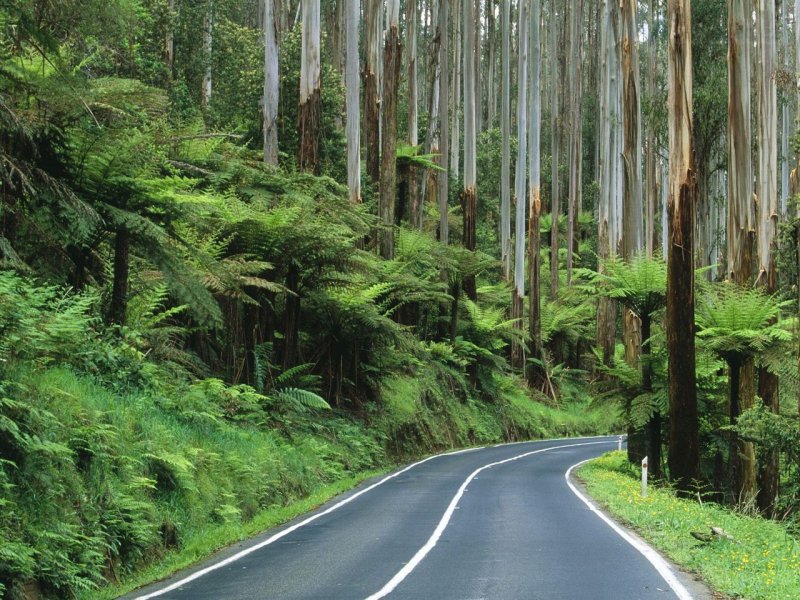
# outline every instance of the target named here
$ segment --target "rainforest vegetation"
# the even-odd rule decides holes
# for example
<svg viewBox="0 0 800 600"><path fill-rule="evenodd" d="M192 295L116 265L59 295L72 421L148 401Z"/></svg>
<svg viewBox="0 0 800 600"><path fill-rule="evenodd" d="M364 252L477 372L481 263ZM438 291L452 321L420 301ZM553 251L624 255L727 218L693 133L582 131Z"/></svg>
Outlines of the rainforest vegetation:
<svg viewBox="0 0 800 600"><path fill-rule="evenodd" d="M0 0L0 598L73 598L124 580L202 535L209 525L245 524L266 509L288 505L334 482L443 449L552 436L626 432L631 463L648 456L652 475L685 496L776 519L794 536L800 524L800 466L798 289L800 273L800 136L800 0Z"/></svg>

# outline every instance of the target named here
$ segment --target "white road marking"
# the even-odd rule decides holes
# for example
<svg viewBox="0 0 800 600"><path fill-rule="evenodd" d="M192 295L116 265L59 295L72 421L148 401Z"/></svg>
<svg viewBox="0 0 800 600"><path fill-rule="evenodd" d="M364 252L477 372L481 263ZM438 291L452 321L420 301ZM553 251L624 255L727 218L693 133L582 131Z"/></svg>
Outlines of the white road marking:
<svg viewBox="0 0 800 600"><path fill-rule="evenodd" d="M300 522L279 532L265 540L253 546L247 548L219 562L197 571L169 585L147 594L135 597L134 600L149 600L163 595L214 571L226 566L275 542L295 531L351 502L362 495L367 493L387 482L416 467L433 459L438 458L457 455L482 449L481 447L476 447L430 456L422 460L415 462L399 471L388 476L360 491L351 495L323 511L315 514ZM539 443L559 440L536 440L528 442L517 442L520 443Z"/></svg>
<svg viewBox="0 0 800 600"><path fill-rule="evenodd" d="M693 596L677 578L668 563L650 546L632 536L599 510L594 503L578 490L570 481L570 477L573 470L593 459L588 459L572 466L565 473L566 482L574 494L594 513L615 531L621 537L645 557L655 568L680 600L693 600Z"/></svg>
<svg viewBox="0 0 800 600"><path fill-rule="evenodd" d="M394 478L432 459L459 454L467 451L462 450L450 453L431 456L410 465L401 470L386 477L366 488L346 498L325 510L279 532L265 540L251 547L245 549L219 562L215 563L165 587L145 595L139 596L133 600L147 600L157 597L174 590L209 573L228 565L260 549L270 545L293 532L355 500L355 499Z"/></svg>
<svg viewBox="0 0 800 600"><path fill-rule="evenodd" d="M464 481L452 499L434 531L428 540L417 552L407 564L388 582L377 592L369 596L366 600L377 600L390 594L422 561L435 546L446 528L455 510L469 483L481 472L496 466L515 461L536 454L552 450L558 449L607 443L616 443L614 439L604 441L588 442L554 446L524 453L507 459L487 464L473 471Z"/></svg>

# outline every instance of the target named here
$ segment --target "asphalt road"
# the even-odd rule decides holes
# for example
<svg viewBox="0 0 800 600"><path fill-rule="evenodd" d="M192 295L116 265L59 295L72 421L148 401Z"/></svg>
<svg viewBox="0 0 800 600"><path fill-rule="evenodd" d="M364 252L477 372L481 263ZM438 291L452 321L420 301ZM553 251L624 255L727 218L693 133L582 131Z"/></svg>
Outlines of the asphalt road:
<svg viewBox="0 0 800 600"><path fill-rule="evenodd" d="M675 580L672 589L661 573L672 575L664 562L660 573L647 558L588 507L569 486L564 474L572 465L616 447L617 438L590 438L505 445L434 457L362 486L286 526L229 549L206 562L167 581L138 591L125 598L177 600L264 599L376 600L383 597L420 600L478 600L567 599L616 600L692 598Z"/></svg>

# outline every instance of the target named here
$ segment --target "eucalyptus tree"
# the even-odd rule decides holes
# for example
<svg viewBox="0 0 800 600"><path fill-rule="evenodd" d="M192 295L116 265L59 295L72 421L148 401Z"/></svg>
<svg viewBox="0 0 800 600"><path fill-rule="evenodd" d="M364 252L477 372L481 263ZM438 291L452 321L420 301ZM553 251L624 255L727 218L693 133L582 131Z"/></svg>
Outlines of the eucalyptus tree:
<svg viewBox="0 0 800 600"><path fill-rule="evenodd" d="M645 247L647 256L652 259L656 242L655 229L655 219L659 188L656 140L656 120L652 118L645 121L645 152L644 163L646 187L645 195L646 199L645 228ZM656 7L656 0L649 0L647 25L648 31L647 45L648 57L645 81L645 92L654 104L657 88L657 53L658 49L656 31L657 26Z"/></svg>
<svg viewBox="0 0 800 600"><path fill-rule="evenodd" d="M346 34L346 62L345 66L346 96L346 125L348 188L351 203L361 203L360 127L359 91L360 93L358 44L359 40L360 0L347 0L345 20ZM264 0L269 4L272 0Z"/></svg>
<svg viewBox="0 0 800 600"><path fill-rule="evenodd" d="M278 165L278 130L277 126L279 99L279 85L280 77L278 57L278 44L273 0L263 0L264 14L264 68L263 115L263 154L264 162L274 165Z"/></svg>
<svg viewBox="0 0 800 600"><path fill-rule="evenodd" d="M691 0L668 0L668 99L669 157L670 161L668 211L668 269L666 326L667 332L670 430L668 462L671 476L681 494L689 494L699 475L699 430L697 404L695 350L693 238L696 195L693 160L692 99L693 94L692 57Z"/></svg>
<svg viewBox="0 0 800 600"><path fill-rule="evenodd" d="M729 280L744 288L750 287L753 274L755 223L755 204L753 198L751 140L751 104L750 97L751 79L752 5L750 0L728 0L728 146L729 150L728 177L727 264ZM754 358L752 354L745 353L734 361L728 360L731 387L730 396L729 411L731 423L735 424L742 411L752 407L753 400ZM730 459L734 490L741 497L753 497L755 483L755 454L752 442L740 440L734 431L731 438Z"/></svg>
<svg viewBox="0 0 800 600"><path fill-rule="evenodd" d="M381 159L379 212L382 224L379 234L380 255L387 259L394 258L394 235L396 195L397 111L401 56L399 34L399 0L387 0L387 24L383 62L383 93L381 105Z"/></svg>
<svg viewBox="0 0 800 600"><path fill-rule="evenodd" d="M470 0L452 0L453 28L452 27L453 57L452 82L450 100L450 111L451 125L450 130L452 138L450 145L450 173L454 179L458 179L460 172L460 135L459 118L462 107L462 72L463 68L462 45L462 31L463 21L460 17L462 13L463 3Z"/></svg>
<svg viewBox="0 0 800 600"><path fill-rule="evenodd" d="M638 32L636 8L636 0L622 0L622 58L624 143L622 161L624 169L623 186L622 252L625 259L630 259L642 250L642 226L643 218L642 203L640 123L640 102ZM632 310L628 309L624 315L624 338L626 359L629 364L635 365L638 359L641 343L640 323Z"/></svg>
<svg viewBox="0 0 800 600"><path fill-rule="evenodd" d="M511 5L510 1L502 1L501 44L501 134L502 138L500 190L501 196L500 219L501 257L503 277L510 281L510 268L511 264L510 253L511 226L510 207L511 203L510 198L511 193L510 180L510 113L511 109L510 94L511 81L510 76L510 44L511 32L510 11Z"/></svg>
<svg viewBox="0 0 800 600"><path fill-rule="evenodd" d="M559 276L559 236L560 196L559 182L560 140L559 130L560 110L559 89L558 80L560 76L558 56L559 42L558 10L559 0L550 0L550 68L551 92L551 211L550 270L551 281L550 292L551 299L556 299L558 294Z"/></svg>
<svg viewBox="0 0 800 600"><path fill-rule="evenodd" d="M380 41L382 32L383 0L365 0L365 63L363 75L364 83L364 133L366 168L367 173L373 184L380 181L380 116L381 102L380 98L381 78L381 60Z"/></svg>
<svg viewBox="0 0 800 600"><path fill-rule="evenodd" d="M568 286L571 282L573 263L573 257L577 249L577 242L576 237L581 201L582 157L582 43L583 35L582 31L584 0L571 0L569 36L570 40L570 57L568 63L569 75L568 73L571 129L569 137L570 143L569 161L570 161L567 239L566 270L566 279Z"/></svg>
<svg viewBox="0 0 800 600"><path fill-rule="evenodd" d="M526 372L528 384L532 387L541 384L544 378L542 362L543 358L541 334L541 309L540 305L541 287L540 257L541 175L541 35L540 27L541 17L541 0L531 0L529 55L530 79L529 122L529 198L528 243L529 316L530 358L531 363Z"/></svg>
<svg viewBox="0 0 800 600"><path fill-rule="evenodd" d="M462 0L464 30L463 43L464 67L464 101L463 105L464 121L464 160L463 187L461 198L463 217L463 242L466 249L472 251L476 249L477 194L476 185L476 113L475 68L474 56L476 49L474 45L475 39L475 25L474 4L472 0ZM466 294L473 302L477 300L477 290L474 274L465 277L464 286Z"/></svg>
<svg viewBox="0 0 800 600"><path fill-rule="evenodd" d="M440 5L438 25L438 33L440 40L439 51L440 79L439 112L440 133L439 137L440 151L438 159L441 169L438 173L437 180L437 191L440 217L439 232L439 239L446 245L449 240L448 205L449 181L448 155L450 140L449 117L448 113L450 90L448 73L449 69L449 35L448 31L450 7L451 0L440 0Z"/></svg>
<svg viewBox="0 0 800 600"><path fill-rule="evenodd" d="M756 284L762 285L769 295L777 292L776 241L779 217L777 181L777 111L775 5L774 0L759 0L756 12L758 57L760 65L758 87L759 138L758 151L758 242L759 268ZM762 510L773 511L777 497L779 477L777 453L773 452L763 458L759 466L758 483L758 504ZM759 395L767 409L779 413L778 377L762 366L759 370Z"/></svg>
<svg viewBox="0 0 800 600"><path fill-rule="evenodd" d="M521 330L523 317L525 268L525 222L528 126L527 121L529 108L527 99L528 87L528 35L530 26L528 20L528 0L520 0L518 8L517 97L517 152L515 178L515 208L514 265L514 283L512 295L511 316L515 321L514 328ZM512 345L512 366L519 368L524 367L524 354L522 344L515 341Z"/></svg>
<svg viewBox="0 0 800 600"><path fill-rule="evenodd" d="M320 44L320 0L302 0L302 40L299 101L298 108L298 166L300 170L319 173L319 139L321 115Z"/></svg>
<svg viewBox="0 0 800 600"><path fill-rule="evenodd" d="M212 90L212 49L213 41L214 9L213 0L207 0L206 10L204 14L202 24L203 44L202 48L203 54L203 59L205 67L201 85L201 105L204 109L208 108L211 100Z"/></svg>
<svg viewBox="0 0 800 600"><path fill-rule="evenodd" d="M407 137L410 147L415 147L419 144L418 125L418 88L417 65L417 31L418 13L416 0L406 0L407 46L407 94L408 114ZM420 200L416 169L412 166L409 170L407 182L410 220L412 227L418 227L421 220L421 208L419 204Z"/></svg>
<svg viewBox="0 0 800 600"><path fill-rule="evenodd" d="M781 107L781 156L780 199L780 213L783 217L787 216L789 192L789 140L790 136L789 113L789 93L782 94ZM781 36L781 53L783 60L782 69L788 74L791 68L790 61L789 31L790 25L789 8L790 0L781 0L780 32ZM795 23L795 28L799 27Z"/></svg>

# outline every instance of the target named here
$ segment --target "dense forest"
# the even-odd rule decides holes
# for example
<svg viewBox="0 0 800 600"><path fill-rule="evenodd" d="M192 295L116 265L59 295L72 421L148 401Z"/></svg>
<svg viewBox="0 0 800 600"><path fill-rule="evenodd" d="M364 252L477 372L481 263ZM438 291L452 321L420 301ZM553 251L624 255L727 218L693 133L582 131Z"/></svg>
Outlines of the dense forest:
<svg viewBox="0 0 800 600"><path fill-rule="evenodd" d="M800 0L89 0L0 0L0 598L67 598L125 580L214 527L235 528L269 508L287 505L335 482L436 450L540 437L627 431L630 461L649 457L651 475L687 495L782 520L794 536L800 526L800 331L797 318L800 281Z"/></svg>

